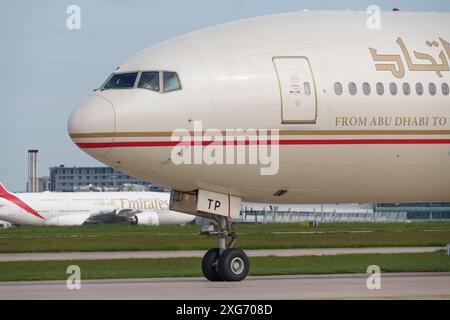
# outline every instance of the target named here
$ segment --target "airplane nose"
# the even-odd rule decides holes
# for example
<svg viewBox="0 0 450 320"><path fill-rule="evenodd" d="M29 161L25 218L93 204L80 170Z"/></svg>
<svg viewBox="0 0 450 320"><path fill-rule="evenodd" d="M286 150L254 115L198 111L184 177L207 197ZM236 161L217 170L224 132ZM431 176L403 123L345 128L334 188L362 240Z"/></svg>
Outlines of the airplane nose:
<svg viewBox="0 0 450 320"><path fill-rule="evenodd" d="M95 158L100 158L106 155L111 150L111 144L114 140L115 126L115 113L113 103L106 98L96 94L92 94L82 103L74 109L68 121L68 131L71 138L76 145Z"/></svg>

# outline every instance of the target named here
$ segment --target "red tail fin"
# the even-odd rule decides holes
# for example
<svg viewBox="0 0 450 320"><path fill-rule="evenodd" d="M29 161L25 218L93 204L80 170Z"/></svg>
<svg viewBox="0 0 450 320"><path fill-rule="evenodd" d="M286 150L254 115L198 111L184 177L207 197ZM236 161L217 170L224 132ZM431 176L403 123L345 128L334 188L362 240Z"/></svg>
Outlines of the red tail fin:
<svg viewBox="0 0 450 320"><path fill-rule="evenodd" d="M17 197L13 194L7 191L5 187L0 183L0 197L5 199L16 205L21 208L33 215L44 220L46 219L40 215L40 214L25 203L19 198Z"/></svg>
<svg viewBox="0 0 450 320"><path fill-rule="evenodd" d="M2 197L2 198L6 196L9 193L4 186L0 183L0 197Z"/></svg>

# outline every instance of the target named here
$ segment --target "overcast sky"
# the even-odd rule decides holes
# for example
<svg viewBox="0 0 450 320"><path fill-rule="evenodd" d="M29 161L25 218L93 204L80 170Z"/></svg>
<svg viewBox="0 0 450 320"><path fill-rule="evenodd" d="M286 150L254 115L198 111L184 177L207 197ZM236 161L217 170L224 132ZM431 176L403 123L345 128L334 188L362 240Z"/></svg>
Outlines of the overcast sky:
<svg viewBox="0 0 450 320"><path fill-rule="evenodd" d="M121 0L43 0L39 1L3 0L0 12L0 163L0 180L9 190L24 191L27 177L27 149L39 149L39 176L48 175L48 167L63 164L70 166L99 165L97 161L92 159L73 144L67 134L66 126L71 110L88 94L102 83L118 64L137 51L163 40L185 33L218 24L249 17L308 9L313 10L348 9L365 11L369 5L376 4L386 11L398 6L401 10L422 11L450 11L450 0L429 1L417 0L394 1L328 0L303 1L299 0ZM81 7L81 30L69 30L66 26L67 15L66 10L71 3Z"/></svg>

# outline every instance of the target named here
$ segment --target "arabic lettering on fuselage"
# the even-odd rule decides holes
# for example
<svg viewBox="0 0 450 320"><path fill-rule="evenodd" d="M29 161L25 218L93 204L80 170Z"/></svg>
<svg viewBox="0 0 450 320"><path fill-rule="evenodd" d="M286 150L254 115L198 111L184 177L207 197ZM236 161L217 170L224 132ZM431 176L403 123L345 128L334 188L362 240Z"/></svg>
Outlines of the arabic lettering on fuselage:
<svg viewBox="0 0 450 320"><path fill-rule="evenodd" d="M396 42L399 46L402 52L404 60L406 61L406 65L409 71L428 71L435 72L439 77L443 77L442 72L450 71L449 65L450 53L450 46L449 42L442 38L438 38L444 49L439 54L440 63L430 54L413 51L414 57L419 60L427 61L427 63L414 63L410 53L407 48L403 40L399 37ZM390 63L376 63L375 66L377 71L390 71L396 78L403 78L405 75L405 64L402 58L402 55L378 54L377 49L369 48L372 57L375 62L392 62ZM435 47L439 47L439 43L435 41L426 41L426 45L431 48Z"/></svg>

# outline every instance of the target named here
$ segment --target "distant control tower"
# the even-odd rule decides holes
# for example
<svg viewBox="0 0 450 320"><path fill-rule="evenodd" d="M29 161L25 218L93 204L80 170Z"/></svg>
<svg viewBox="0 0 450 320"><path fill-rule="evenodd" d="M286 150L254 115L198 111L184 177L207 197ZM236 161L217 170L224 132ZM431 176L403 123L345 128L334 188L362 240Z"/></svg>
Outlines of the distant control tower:
<svg viewBox="0 0 450 320"><path fill-rule="evenodd" d="M27 192L39 192L39 181L37 175L37 158L38 150L28 150L28 177L27 188Z"/></svg>

